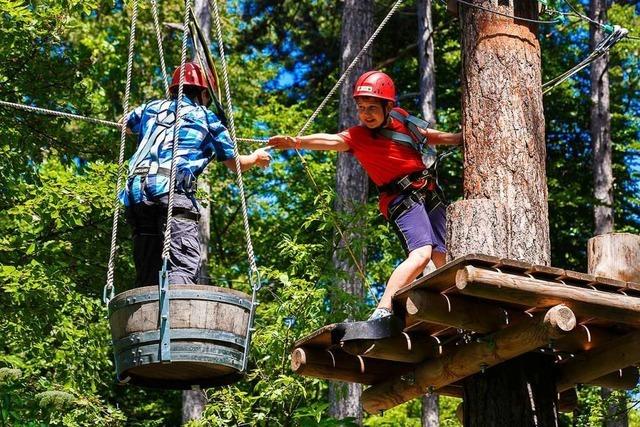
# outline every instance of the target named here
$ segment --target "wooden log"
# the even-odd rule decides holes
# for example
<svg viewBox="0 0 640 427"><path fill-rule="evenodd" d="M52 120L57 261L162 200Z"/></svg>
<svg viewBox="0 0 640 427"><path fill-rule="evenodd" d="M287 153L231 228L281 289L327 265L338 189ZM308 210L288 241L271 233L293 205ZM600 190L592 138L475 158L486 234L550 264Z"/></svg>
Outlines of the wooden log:
<svg viewBox="0 0 640 427"><path fill-rule="evenodd" d="M570 331L575 327L576 319L571 310L565 306L559 305L546 312L504 329L480 341L456 347L443 357L421 363L415 369L412 375L396 376L389 380L373 386L363 392L362 399L363 407L370 413L377 413L412 399L430 390L442 387L504 361L546 345L551 338L556 338Z"/></svg>
<svg viewBox="0 0 640 427"><path fill-rule="evenodd" d="M635 331L615 339L603 346L587 352L580 354L570 361L565 363L559 368L557 386L558 391L561 392L570 388L577 384L582 384L604 376L612 372L636 364L640 358L640 331Z"/></svg>
<svg viewBox="0 0 640 427"><path fill-rule="evenodd" d="M637 386L640 375L638 368L634 366L632 366L615 371L596 379L585 382L586 384L604 387L615 390L631 390Z"/></svg>
<svg viewBox="0 0 640 427"><path fill-rule="evenodd" d="M561 352L574 353L587 351L600 346L616 337L616 336L605 330L596 326L578 324L575 329L557 341L553 343L553 349Z"/></svg>
<svg viewBox="0 0 640 427"><path fill-rule="evenodd" d="M440 294L417 289L409 293L405 306L407 313L412 316L426 322L482 333L494 332L506 326L524 315L515 313L510 313L497 305L489 304L476 300L470 300L453 295Z"/></svg>
<svg viewBox="0 0 640 427"><path fill-rule="evenodd" d="M570 389L558 394L558 411L565 413L573 412L576 408L578 404L578 397L577 392L575 388Z"/></svg>
<svg viewBox="0 0 640 427"><path fill-rule="evenodd" d="M308 348L298 347L292 352L291 363L292 370L299 375L364 384L373 384L390 375L400 375L411 370L411 365L395 362L387 362L374 359L367 359L347 354L339 350L324 350L316 348Z"/></svg>
<svg viewBox="0 0 640 427"><path fill-rule="evenodd" d="M442 348L439 341L435 338L428 335L404 333L398 336L376 340L360 340L345 342L341 343L342 349L351 355L402 362L417 363L429 358L437 357L442 354Z"/></svg>
<svg viewBox="0 0 640 427"><path fill-rule="evenodd" d="M448 256L453 258L472 253L484 253L503 258L508 257L508 246L503 243L508 240L507 212L503 204L489 199L471 199L453 202L447 209L447 232ZM457 224L465 224L464 227L454 226Z"/></svg>
<svg viewBox="0 0 640 427"><path fill-rule="evenodd" d="M590 318L595 317L617 323L625 323L638 326L640 322L640 298L630 297L613 293L582 288L534 279L528 277L502 273L471 266L467 266L456 273L456 286L462 294L533 307L543 307L560 304L564 304L571 308L578 316Z"/></svg>
<svg viewBox="0 0 640 427"><path fill-rule="evenodd" d="M608 233L591 238L588 242L587 254L588 258L588 273L594 275L629 282L640 282L640 235L628 233Z"/></svg>

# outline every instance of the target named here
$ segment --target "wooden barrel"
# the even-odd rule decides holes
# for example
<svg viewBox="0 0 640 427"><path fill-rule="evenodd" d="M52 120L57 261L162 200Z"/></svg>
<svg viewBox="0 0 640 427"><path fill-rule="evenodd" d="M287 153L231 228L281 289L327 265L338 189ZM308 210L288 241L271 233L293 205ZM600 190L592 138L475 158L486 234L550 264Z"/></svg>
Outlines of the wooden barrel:
<svg viewBox="0 0 640 427"><path fill-rule="evenodd" d="M159 296L158 288L154 286L137 288L116 295L109 303L109 317L113 341L116 372L120 381L142 386L169 389L188 389L195 385L206 387L233 383L241 377L246 334L251 306L250 298L247 294L230 289L201 285L171 285L169 289L170 331L171 362L161 362L159 358L160 334L158 318Z"/></svg>

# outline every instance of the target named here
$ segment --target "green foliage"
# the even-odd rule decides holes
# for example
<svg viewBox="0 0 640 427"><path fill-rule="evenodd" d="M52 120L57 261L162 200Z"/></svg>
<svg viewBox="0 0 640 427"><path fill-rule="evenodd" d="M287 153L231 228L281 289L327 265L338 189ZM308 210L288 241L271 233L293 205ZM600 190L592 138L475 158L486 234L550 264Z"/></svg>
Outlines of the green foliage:
<svg viewBox="0 0 640 427"><path fill-rule="evenodd" d="M159 426L180 424L180 393L115 387L108 325L101 299L108 258L119 133L114 129L0 108L0 313L0 425L31 426ZM327 382L293 375L289 368L289 350L296 339L330 322L363 317L403 253L394 235L378 212L373 191L368 204L353 215L331 215L334 198L335 154L304 153L305 165L292 153L278 153L268 171L250 171L245 175L253 240L263 279L248 377L234 386L208 390L205 418L189 425L350 425L327 416ZM121 116L131 4L102 0L0 0L0 98L112 120ZM341 1L256 0L228 2L223 26L239 137L265 137L277 133L296 134L338 77ZM586 241L593 227L586 76L582 73L545 98L553 265L584 270ZM637 102L639 95L638 42L621 42L611 53L612 134L614 143L615 205L618 230L638 232L638 171L630 165L640 148ZM249 292L242 223L234 177L220 166L211 165L205 178L211 187L211 244L209 264L210 283ZM414 44L417 25L411 1L394 16L373 47L373 62L394 76L405 108L417 113L417 48L403 49ZM438 128L451 131L460 130L460 29L439 1L434 3ZM131 106L161 96L163 89L149 2L140 4ZM558 74L584 57L587 26L574 24L541 35L545 80ZM371 291L365 302L346 294L336 286L345 273L334 270L332 258L337 247L336 224L349 236L354 250L367 249L366 275ZM365 426L420 425L420 404L416 400L365 420ZM127 229L121 224L115 281L118 291L127 288L133 274ZM454 199L461 196L462 161L459 155L446 161L441 176ZM609 11L610 20L640 34L640 21L631 4L615 3ZM580 396L587 409L576 422L601 424L605 402L587 391ZM337 101L332 99L309 131L337 131ZM168 68L179 62L180 32L162 28ZM457 399L440 398L441 426L456 426ZM160 22L182 22L181 2L160 2ZM302 77L289 87L276 86L285 69ZM379 23L391 0L376 3L376 19ZM344 249L337 256L350 261ZM241 146L243 154L256 146Z"/></svg>

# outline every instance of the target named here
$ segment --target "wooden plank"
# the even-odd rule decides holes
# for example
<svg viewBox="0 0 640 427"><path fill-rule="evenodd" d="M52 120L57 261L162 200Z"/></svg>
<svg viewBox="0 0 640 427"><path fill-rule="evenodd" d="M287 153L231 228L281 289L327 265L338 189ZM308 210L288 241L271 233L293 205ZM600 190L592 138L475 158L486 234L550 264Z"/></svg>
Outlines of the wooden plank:
<svg viewBox="0 0 640 427"><path fill-rule="evenodd" d="M564 306L557 306L544 313L504 329L479 342L475 342L455 347L443 357L421 363L415 367L412 375L395 376L388 380L373 386L363 392L362 399L363 407L370 413L378 413L419 396L430 390L445 386L480 371L484 367L490 367L540 347L547 345L551 338L556 338L572 330L576 324L576 319L570 309Z"/></svg>
<svg viewBox="0 0 640 427"><path fill-rule="evenodd" d="M480 254L471 254L455 259L425 276L416 280L409 285L401 289L395 294L394 299L398 301L400 306L403 306L408 292L417 288L425 288L434 292L441 292L446 290L455 286L455 275L459 269L472 263L475 265L486 266L490 266L499 262L499 258Z"/></svg>
<svg viewBox="0 0 640 427"><path fill-rule="evenodd" d="M595 317L617 323L626 323L631 325L640 326L640 298L626 296L614 293L563 285L516 275L504 274L471 266L468 266L458 272L456 280L456 286L462 294L498 301L517 303L532 307L542 307L560 304L565 304L573 310L579 318L591 318Z"/></svg>
<svg viewBox="0 0 640 427"><path fill-rule="evenodd" d="M332 331L338 327L338 324L331 324L323 327L302 338L298 340L294 343L293 347L300 347L304 346L311 347L327 348L331 347L332 343Z"/></svg>
<svg viewBox="0 0 640 427"><path fill-rule="evenodd" d="M539 278L550 279L563 276L567 272L563 269L549 266L537 265L532 265L525 273L531 274L535 277Z"/></svg>
<svg viewBox="0 0 640 427"><path fill-rule="evenodd" d="M294 372L300 375L332 380L337 380L356 383L367 384L377 383L387 378L391 375L401 375L412 370L412 365L396 362L390 362L353 356L343 352L338 349L332 351L315 348L298 347L292 352L291 367Z"/></svg>
<svg viewBox="0 0 640 427"><path fill-rule="evenodd" d="M572 387L576 384L586 383L590 381L604 376L612 372L636 364L640 359L640 331L635 331L618 338L602 346L581 354L564 364L559 368L558 375L557 390L561 392Z"/></svg>

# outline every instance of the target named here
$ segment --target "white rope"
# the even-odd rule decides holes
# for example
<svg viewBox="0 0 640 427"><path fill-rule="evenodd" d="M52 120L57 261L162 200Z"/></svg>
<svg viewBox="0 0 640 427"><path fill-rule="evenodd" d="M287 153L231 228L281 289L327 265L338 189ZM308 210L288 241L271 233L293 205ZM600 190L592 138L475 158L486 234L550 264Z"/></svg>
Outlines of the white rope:
<svg viewBox="0 0 640 427"><path fill-rule="evenodd" d="M184 0L185 11L183 29L183 35L181 55L180 76L178 92L176 100L176 121L174 129L174 136L171 145L171 154L172 152L169 192L168 197L168 207L167 220L163 244L162 259L168 262L171 242L171 228L173 220L173 213L176 173L177 172L176 147L178 145L179 131L182 119L180 115L181 105L183 101L183 95L186 66L190 12L190 0Z"/></svg>
<svg viewBox="0 0 640 427"><path fill-rule="evenodd" d="M349 75L352 70L369 48L381 31L385 26L402 2L404 0L397 0L385 17L381 22L378 27L356 56L324 99L297 134L297 136L302 136L313 121L333 95L340 87L344 81Z"/></svg>
<svg viewBox="0 0 640 427"><path fill-rule="evenodd" d="M117 246L116 244L118 227L118 220L120 208L120 203L118 197L121 189L126 137L126 126L121 126L121 133L118 163L118 172L114 204L110 255L108 264L107 281L103 294L103 298L106 305L113 298L114 290L114 272L115 258ZM133 9L132 13L128 54L126 80L125 91L123 104L124 118L128 117L129 111L129 103L132 74L135 39L138 8L138 0L133 0Z"/></svg>
<svg viewBox="0 0 640 427"><path fill-rule="evenodd" d="M223 78L229 123L229 130L233 143L236 171L236 181L239 189L246 243L246 247L248 259L250 266L251 275L258 274L254 251L252 243L248 216L248 212L239 155L235 126L232 102L227 65L223 42L219 10L216 0L211 1L214 12L214 20L216 35L222 66L222 74ZM254 288L260 284L254 283Z"/></svg>
<svg viewBox="0 0 640 427"><path fill-rule="evenodd" d="M268 139L247 138L238 137L237 136L236 141L242 142L253 143L261 144L263 145L267 143Z"/></svg>
<svg viewBox="0 0 640 427"><path fill-rule="evenodd" d="M166 68L165 61L164 52L162 42L162 36L159 22L157 2L156 0L151 0L153 18L157 41L160 59L161 66L161 70L163 77L163 81L165 92L165 94L169 99L170 93L168 81L168 76Z"/></svg>
<svg viewBox="0 0 640 427"><path fill-rule="evenodd" d="M36 107L23 104L16 103L4 101L0 101L0 105L13 108L36 113L55 116L62 117L89 122L91 123L104 125L114 127L122 127L119 123L110 121L93 118L69 113Z"/></svg>

